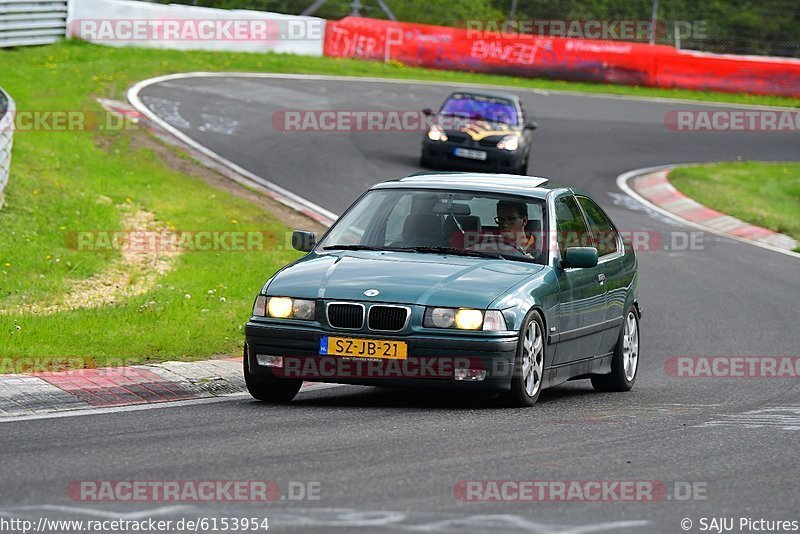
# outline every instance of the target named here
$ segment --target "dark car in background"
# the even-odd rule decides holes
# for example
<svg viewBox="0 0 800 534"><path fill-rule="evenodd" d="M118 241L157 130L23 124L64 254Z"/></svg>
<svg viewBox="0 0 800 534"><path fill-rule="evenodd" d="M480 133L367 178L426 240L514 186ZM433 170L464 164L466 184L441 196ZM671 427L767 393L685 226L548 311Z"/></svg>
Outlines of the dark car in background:
<svg viewBox="0 0 800 534"><path fill-rule="evenodd" d="M478 92L459 91L451 94L436 113L428 109L423 110L431 119L431 126L423 139L420 165L429 168L475 170L526 175L532 143L532 132L538 126L533 122L527 122L521 100L513 94L482 91Z"/></svg>

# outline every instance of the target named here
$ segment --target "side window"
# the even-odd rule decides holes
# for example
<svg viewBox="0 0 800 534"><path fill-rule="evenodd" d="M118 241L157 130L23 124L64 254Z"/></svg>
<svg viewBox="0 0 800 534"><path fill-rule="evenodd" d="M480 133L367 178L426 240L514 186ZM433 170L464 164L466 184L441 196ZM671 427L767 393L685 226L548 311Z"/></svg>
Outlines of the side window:
<svg viewBox="0 0 800 534"><path fill-rule="evenodd" d="M609 219L595 202L586 197L578 197L578 201L586 214L592 235L598 249L599 256L612 254L618 251L618 235Z"/></svg>
<svg viewBox="0 0 800 534"><path fill-rule="evenodd" d="M558 233L557 238L559 248L562 253L569 247L576 247L593 246L592 242L581 212L574 197L570 196L558 199L555 204L557 228Z"/></svg>

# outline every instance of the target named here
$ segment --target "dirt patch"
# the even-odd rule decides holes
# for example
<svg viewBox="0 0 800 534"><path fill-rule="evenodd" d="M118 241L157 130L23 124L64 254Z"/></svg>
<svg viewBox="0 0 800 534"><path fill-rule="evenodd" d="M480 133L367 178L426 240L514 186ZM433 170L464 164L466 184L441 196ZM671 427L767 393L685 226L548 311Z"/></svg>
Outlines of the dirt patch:
<svg viewBox="0 0 800 534"><path fill-rule="evenodd" d="M106 269L92 277L72 283L64 295L56 302L39 302L20 307L0 311L0 314L31 313L45 315L78 309L95 308L116 304L145 293L152 289L160 278L173 268L174 259L180 254L179 250L162 249L146 246L121 246L120 257L112 262ZM169 239L172 234L168 229L159 225L154 215L133 205L118 204L124 229L137 232L152 233Z"/></svg>

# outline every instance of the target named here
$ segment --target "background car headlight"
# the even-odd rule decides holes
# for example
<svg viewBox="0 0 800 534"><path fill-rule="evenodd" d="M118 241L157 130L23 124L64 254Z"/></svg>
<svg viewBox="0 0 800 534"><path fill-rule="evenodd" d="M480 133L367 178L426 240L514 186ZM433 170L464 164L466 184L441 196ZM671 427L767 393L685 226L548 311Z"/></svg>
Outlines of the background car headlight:
<svg viewBox="0 0 800 534"><path fill-rule="evenodd" d="M512 151L519 149L519 140L518 136L514 135L507 135L500 140L497 144L497 148L505 150Z"/></svg>
<svg viewBox="0 0 800 534"><path fill-rule="evenodd" d="M447 141L448 139L446 134L440 127L436 125L432 125L427 135L430 140L435 141Z"/></svg>
<svg viewBox="0 0 800 534"><path fill-rule="evenodd" d="M316 309L316 302L312 300L294 299L287 297L267 297L259 295L256 300L253 311L253 315L258 316L267 316L275 318L289 318L307 320L314 320Z"/></svg>

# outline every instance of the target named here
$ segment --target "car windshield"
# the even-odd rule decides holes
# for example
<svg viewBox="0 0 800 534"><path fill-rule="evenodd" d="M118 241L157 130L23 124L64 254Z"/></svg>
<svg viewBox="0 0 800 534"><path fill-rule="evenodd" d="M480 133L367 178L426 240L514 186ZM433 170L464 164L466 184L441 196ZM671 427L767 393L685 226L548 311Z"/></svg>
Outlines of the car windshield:
<svg viewBox="0 0 800 534"><path fill-rule="evenodd" d="M453 93L443 105L439 113L445 115L464 117L469 119L484 120L516 126L520 123L517 108L511 100L503 98L489 96L458 93Z"/></svg>
<svg viewBox="0 0 800 534"><path fill-rule="evenodd" d="M317 246L317 252L340 250L385 250L406 251L423 254L446 254L531 262L546 264L547 250L543 238L546 234L543 200L500 194L404 189L371 190L339 219Z"/></svg>

